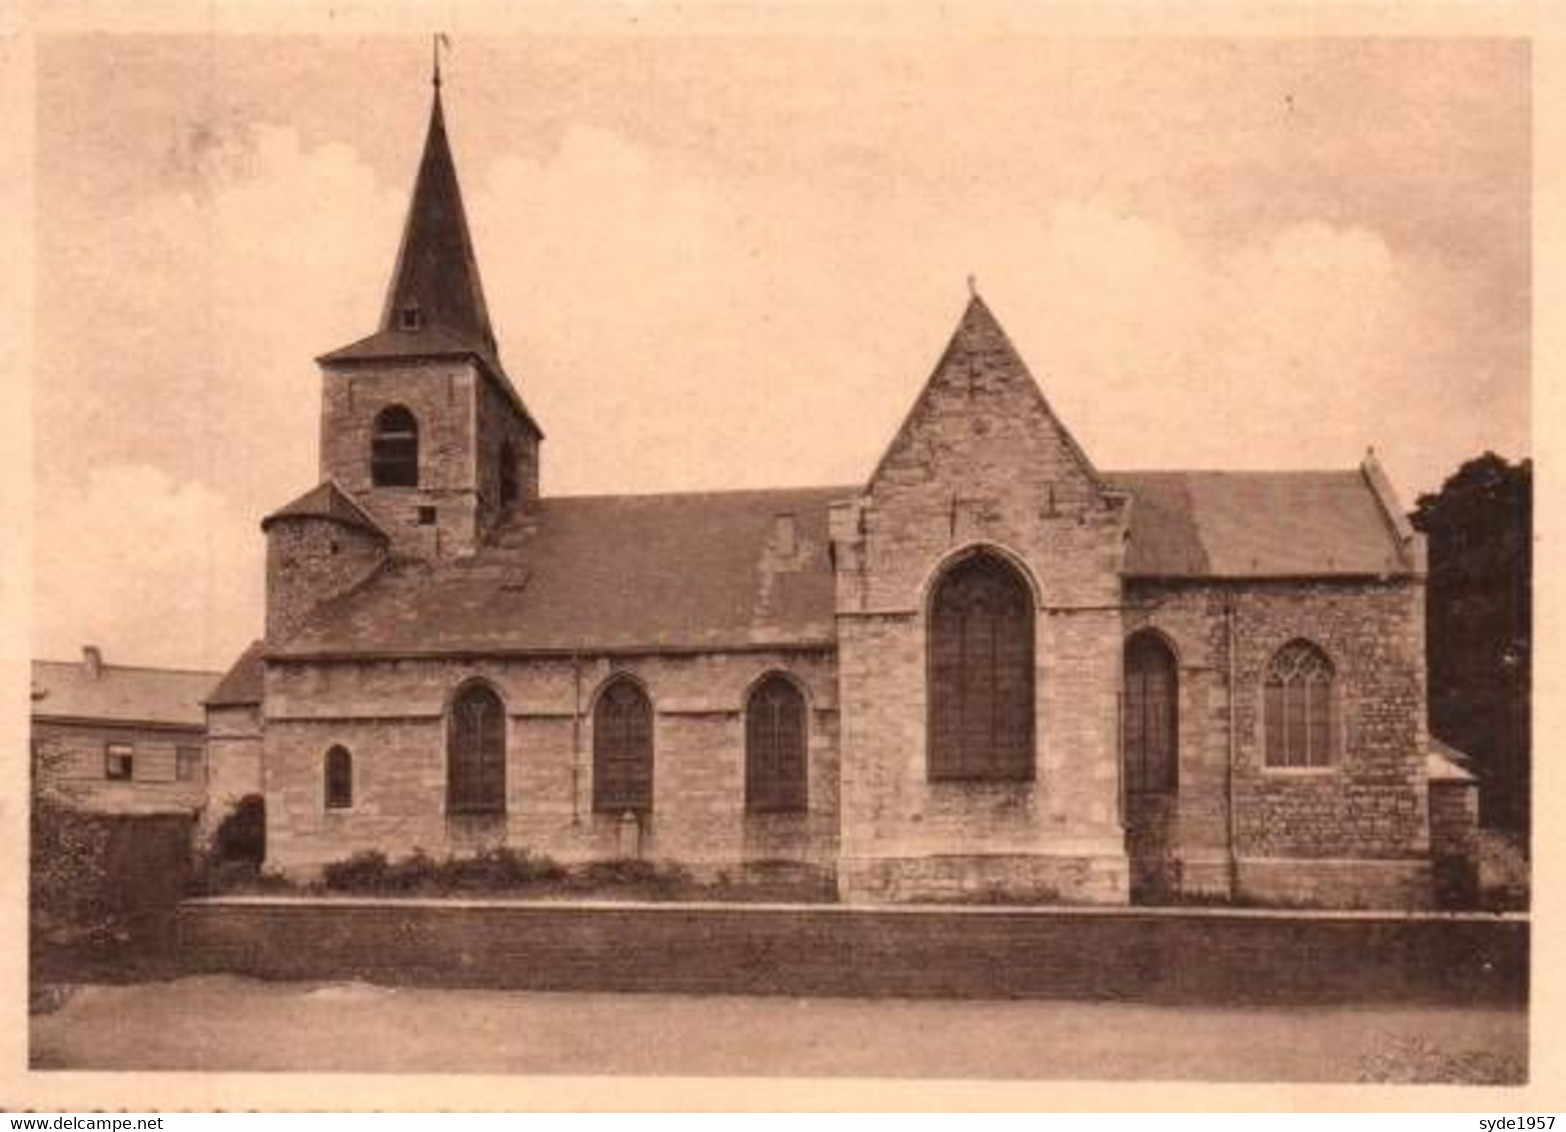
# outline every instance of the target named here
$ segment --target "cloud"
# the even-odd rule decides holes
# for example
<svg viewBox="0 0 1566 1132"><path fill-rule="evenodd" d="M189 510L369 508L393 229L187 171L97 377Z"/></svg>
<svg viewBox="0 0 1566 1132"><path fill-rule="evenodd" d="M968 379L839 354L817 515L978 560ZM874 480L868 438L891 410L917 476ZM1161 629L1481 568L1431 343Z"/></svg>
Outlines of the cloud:
<svg viewBox="0 0 1566 1132"><path fill-rule="evenodd" d="M1474 301L1485 279L1430 250L1406 247L1371 224L1304 218L1214 232L1089 192L1049 197L980 176L908 186L888 178L781 178L697 166L688 151L640 142L606 127L570 127L547 153L479 155L457 151L484 279L507 365L548 434L542 475L549 493L853 482L866 476L952 332L972 272L1066 423L1102 467L1348 467L1372 442L1410 495L1486 445L1514 451L1526 437L1527 395ZM54 322L38 383L40 639L58 652L93 637L118 652L220 664L261 627L259 518L314 482L319 390L313 356L373 330L405 213L410 183L385 183L349 145L305 146L290 128L260 124L239 132L192 135L157 195L54 221L40 234L45 308Z"/></svg>
<svg viewBox="0 0 1566 1132"><path fill-rule="evenodd" d="M259 532L234 523L234 500L204 486L176 481L161 469L146 465L114 465L93 470L84 484L53 499L35 529L35 650L38 655L68 658L87 642L101 645L110 659L130 663L226 667L259 628L262 586Z"/></svg>

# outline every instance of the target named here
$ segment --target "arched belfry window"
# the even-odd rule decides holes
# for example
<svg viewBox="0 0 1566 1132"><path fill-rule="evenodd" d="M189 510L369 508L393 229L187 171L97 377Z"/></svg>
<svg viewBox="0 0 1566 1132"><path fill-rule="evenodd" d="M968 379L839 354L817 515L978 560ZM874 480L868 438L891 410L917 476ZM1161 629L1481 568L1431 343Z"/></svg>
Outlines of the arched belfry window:
<svg viewBox="0 0 1566 1132"><path fill-rule="evenodd" d="M1332 764L1336 755L1338 726L1334 666L1322 650L1308 641L1298 640L1288 643L1274 655L1266 673L1264 713L1266 766L1278 768L1324 767Z"/></svg>
<svg viewBox="0 0 1566 1132"><path fill-rule="evenodd" d="M382 410L374 419L371 447L371 478L374 486L413 487L418 485L419 465L419 441L417 421L410 410L400 405L393 405Z"/></svg>
<svg viewBox="0 0 1566 1132"><path fill-rule="evenodd" d="M518 496L518 475L516 450L509 440L502 444L499 453L498 477L500 502L503 506L512 503Z"/></svg>
<svg viewBox="0 0 1566 1132"><path fill-rule="evenodd" d="M772 674L759 682L751 692L745 707L746 741L746 809L752 812L789 812L806 810L808 797L806 725L806 707L803 695L793 682L781 674Z"/></svg>
<svg viewBox="0 0 1566 1132"><path fill-rule="evenodd" d="M461 691L452 702L447 719L447 809L452 814L501 813L506 809L506 722L503 704L494 691L481 684L473 684Z"/></svg>
<svg viewBox="0 0 1566 1132"><path fill-rule="evenodd" d="M336 744L327 751L324 761L324 803L326 809L347 809L353 806L353 786L352 757L347 749Z"/></svg>
<svg viewBox="0 0 1566 1132"><path fill-rule="evenodd" d="M651 812L653 804L653 718L651 704L644 690L632 679L622 677L616 679L600 693L593 711L593 807L595 811L617 813L628 811L639 813Z"/></svg>
<svg viewBox="0 0 1566 1132"><path fill-rule="evenodd" d="M1124 659L1123 742L1126 790L1131 793L1162 793L1175 791L1178 783L1178 666L1172 651L1156 633L1140 632L1126 642Z"/></svg>
<svg viewBox="0 0 1566 1132"><path fill-rule="evenodd" d="M939 579L932 597L928 635L928 775L931 780L1026 780L1034 778L1035 689L1033 600L1030 588L1014 568L994 554L978 553L959 561Z"/></svg>

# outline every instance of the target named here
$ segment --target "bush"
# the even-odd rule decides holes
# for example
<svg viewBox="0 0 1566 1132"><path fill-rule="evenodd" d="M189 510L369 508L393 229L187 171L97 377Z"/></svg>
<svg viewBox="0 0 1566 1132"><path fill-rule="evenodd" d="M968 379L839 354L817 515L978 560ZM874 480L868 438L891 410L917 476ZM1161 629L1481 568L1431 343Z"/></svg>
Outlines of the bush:
<svg viewBox="0 0 1566 1132"><path fill-rule="evenodd" d="M343 861L333 862L324 867L322 880L327 889L344 891L373 891L385 888L389 865L385 854L377 850L357 852Z"/></svg>
<svg viewBox="0 0 1566 1132"><path fill-rule="evenodd" d="M119 910L110 902L107 857L109 837L109 821L76 812L45 797L35 798L31 813L30 876L30 926L36 935L59 941L108 935L121 928Z"/></svg>
<svg viewBox="0 0 1566 1132"><path fill-rule="evenodd" d="M380 850L361 851L342 861L327 865L322 872L325 888L336 891L402 893L467 891L474 892L506 891L565 880L566 871L549 857L535 857L525 852L505 847L485 850L471 857L450 857L438 861L420 849L392 863Z"/></svg>
<svg viewBox="0 0 1566 1132"><path fill-rule="evenodd" d="M241 798L234 808L219 824L213 835L213 854L220 861L244 860L254 862L259 866L265 859L266 836L265 804L262 795L252 794Z"/></svg>

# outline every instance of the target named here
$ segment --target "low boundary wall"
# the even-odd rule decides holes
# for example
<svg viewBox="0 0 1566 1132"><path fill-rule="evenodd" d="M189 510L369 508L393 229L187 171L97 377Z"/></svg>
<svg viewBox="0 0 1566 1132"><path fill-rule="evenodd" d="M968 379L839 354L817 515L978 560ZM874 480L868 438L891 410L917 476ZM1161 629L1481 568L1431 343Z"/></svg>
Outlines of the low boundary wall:
<svg viewBox="0 0 1566 1132"><path fill-rule="evenodd" d="M177 937L186 969L273 978L548 990L924 997L1071 997L1183 1002L1342 1003L1373 1001L1526 1002L1530 926L1526 917L1452 913L1293 912L1268 910L788 905L651 904L269 897L228 897L186 901L177 911Z"/></svg>

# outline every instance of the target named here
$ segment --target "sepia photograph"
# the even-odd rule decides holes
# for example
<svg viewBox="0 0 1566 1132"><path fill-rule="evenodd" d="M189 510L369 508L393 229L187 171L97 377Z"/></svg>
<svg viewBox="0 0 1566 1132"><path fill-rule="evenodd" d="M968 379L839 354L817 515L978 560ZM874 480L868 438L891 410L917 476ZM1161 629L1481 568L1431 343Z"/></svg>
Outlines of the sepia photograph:
<svg viewBox="0 0 1566 1132"><path fill-rule="evenodd" d="M1526 35L1073 34L925 8L905 21L846 6L650 5L527 7L493 24L433 5L369 27L89 27L39 31L32 55L31 597L27 673L26 1062L33 1080L84 1072L1061 1082L1524 1087L1530 1083L1533 608L1533 48Z"/></svg>

